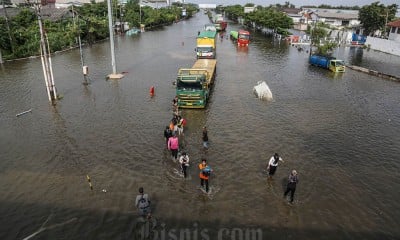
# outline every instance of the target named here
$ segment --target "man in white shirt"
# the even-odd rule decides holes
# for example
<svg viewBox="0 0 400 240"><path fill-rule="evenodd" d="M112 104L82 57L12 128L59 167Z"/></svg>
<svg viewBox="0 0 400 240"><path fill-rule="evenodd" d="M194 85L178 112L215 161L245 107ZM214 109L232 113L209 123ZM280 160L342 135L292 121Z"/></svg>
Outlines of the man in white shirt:
<svg viewBox="0 0 400 240"><path fill-rule="evenodd" d="M284 162L282 158L277 154L279 153L275 153L274 156L271 157L268 164L267 169L269 172L269 176L271 179L274 174L275 174L278 164L279 161Z"/></svg>
<svg viewBox="0 0 400 240"><path fill-rule="evenodd" d="M179 159L179 163L181 164L182 173L183 173L185 179L187 176L187 168L189 165L189 157L186 152L183 152Z"/></svg>

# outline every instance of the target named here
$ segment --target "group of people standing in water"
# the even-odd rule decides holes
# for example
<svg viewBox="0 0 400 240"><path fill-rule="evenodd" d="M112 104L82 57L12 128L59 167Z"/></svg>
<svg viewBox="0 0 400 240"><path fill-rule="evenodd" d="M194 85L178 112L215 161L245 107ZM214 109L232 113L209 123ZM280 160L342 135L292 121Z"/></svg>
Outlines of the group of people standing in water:
<svg viewBox="0 0 400 240"><path fill-rule="evenodd" d="M183 151L179 154L179 137L184 135L184 128L186 125L186 120L180 114L178 104L178 100L176 96L172 101L173 111L173 117L171 120L169 125L165 128L164 132L164 136L166 143L166 147L171 153L172 160L175 162L179 161L181 172L184 178L187 178L187 170L189 166L190 159L188 153ZM207 164L207 160L203 157L198 167L200 171L199 175L201 187L208 193L209 191L209 183L208 185L211 169ZM202 144L204 149L208 149L209 145L208 140L208 133L207 128L205 125L202 130Z"/></svg>
<svg viewBox="0 0 400 240"><path fill-rule="evenodd" d="M173 109L173 117L171 120L169 125L164 129L164 135L166 147L171 153L172 160L175 162L179 162L180 167L183 178L187 178L187 171L190 161L189 155L183 151L179 156L179 140L178 136L183 136L184 128L186 125L186 120L180 115L178 107L178 100L176 96L172 101ZM151 212L149 196L144 193L143 187L139 187L139 194L136 198L135 204L141 216L150 219L151 217ZM208 165L206 159L202 158L198 166L200 171L199 174L201 189L207 193L209 193L209 180L212 170ZM296 169L292 170L289 175L286 189L283 195L284 199L290 192L290 203L293 203L296 187L299 181ZM268 175L271 180L276 171L279 163L280 162L284 163L284 161L277 152L269 160L267 167ZM205 125L202 130L202 144L204 149L208 149L209 145L208 140L208 132Z"/></svg>

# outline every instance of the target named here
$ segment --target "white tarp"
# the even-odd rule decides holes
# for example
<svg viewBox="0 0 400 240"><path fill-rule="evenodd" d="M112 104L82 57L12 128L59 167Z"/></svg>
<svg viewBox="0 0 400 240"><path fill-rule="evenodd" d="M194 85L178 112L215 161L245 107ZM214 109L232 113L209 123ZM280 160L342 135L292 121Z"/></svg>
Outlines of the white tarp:
<svg viewBox="0 0 400 240"><path fill-rule="evenodd" d="M272 100L273 98L272 93L265 81L259 81L256 86L253 87L254 92L259 99L264 100Z"/></svg>

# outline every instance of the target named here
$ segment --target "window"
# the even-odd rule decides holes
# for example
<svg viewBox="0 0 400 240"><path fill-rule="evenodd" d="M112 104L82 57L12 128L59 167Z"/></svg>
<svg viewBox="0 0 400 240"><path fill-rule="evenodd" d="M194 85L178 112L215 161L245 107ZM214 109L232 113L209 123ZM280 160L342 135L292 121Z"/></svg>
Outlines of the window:
<svg viewBox="0 0 400 240"><path fill-rule="evenodd" d="M391 27L391 33L395 33L396 28L395 27Z"/></svg>
<svg viewBox="0 0 400 240"><path fill-rule="evenodd" d="M400 34L400 27L398 27L397 30L397 34Z"/></svg>

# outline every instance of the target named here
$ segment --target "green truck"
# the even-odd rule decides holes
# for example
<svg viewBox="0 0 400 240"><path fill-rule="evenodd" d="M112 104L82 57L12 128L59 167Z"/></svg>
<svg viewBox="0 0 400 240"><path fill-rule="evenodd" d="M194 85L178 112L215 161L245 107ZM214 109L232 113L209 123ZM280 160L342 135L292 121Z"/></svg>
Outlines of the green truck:
<svg viewBox="0 0 400 240"><path fill-rule="evenodd" d="M195 52L196 50L197 59L215 59L216 57L216 40L217 32L215 31L201 31L198 35L196 41L196 47Z"/></svg>
<svg viewBox="0 0 400 240"><path fill-rule="evenodd" d="M205 108L209 98L211 89L215 78L216 66L216 59L198 59L191 68L182 68L178 70L178 75L176 81L176 95L178 98L178 108Z"/></svg>

